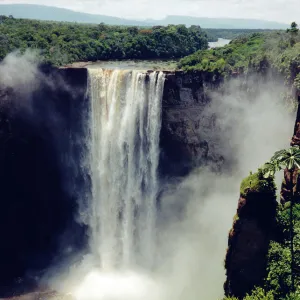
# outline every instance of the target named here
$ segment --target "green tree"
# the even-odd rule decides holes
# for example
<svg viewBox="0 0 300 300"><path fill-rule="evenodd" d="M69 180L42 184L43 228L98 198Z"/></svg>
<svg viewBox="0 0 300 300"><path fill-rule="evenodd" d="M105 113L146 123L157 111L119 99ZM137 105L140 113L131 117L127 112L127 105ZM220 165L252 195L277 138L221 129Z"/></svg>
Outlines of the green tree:
<svg viewBox="0 0 300 300"><path fill-rule="evenodd" d="M101 23L97 25L88 24L65 23L10 18L0 15L0 59L3 59L9 52L20 49L23 53L28 48L38 49L42 50L43 56L46 61L53 64L58 65L69 63L77 61L116 59L135 59L179 58L192 53L200 49L207 49L208 45L206 34L199 27L197 31L191 31L183 25L162 26L153 28L141 28L133 26L111 26Z"/></svg>
<svg viewBox="0 0 300 300"><path fill-rule="evenodd" d="M270 161L265 164L263 168L264 177L267 178L271 176L274 176L276 172L285 169L289 176L289 189L291 192L288 197L289 197L290 207L290 240L291 262L291 279L292 291L295 291L295 280L294 271L295 267L294 250L294 243L293 239L294 235L293 220L293 206L295 202L295 190L298 185L294 186L293 179L294 173L299 171L300 167L300 151L299 147L291 147L291 148L278 151L274 154Z"/></svg>
<svg viewBox="0 0 300 300"><path fill-rule="evenodd" d="M290 42L291 46L294 46L296 42L296 38L297 36L299 31L298 26L296 22L292 22L291 25L291 27L287 29L287 32L290 33Z"/></svg>
<svg viewBox="0 0 300 300"><path fill-rule="evenodd" d="M288 29L286 30L289 32L298 33L299 32L298 25L296 22L292 22L291 25L292 26Z"/></svg>

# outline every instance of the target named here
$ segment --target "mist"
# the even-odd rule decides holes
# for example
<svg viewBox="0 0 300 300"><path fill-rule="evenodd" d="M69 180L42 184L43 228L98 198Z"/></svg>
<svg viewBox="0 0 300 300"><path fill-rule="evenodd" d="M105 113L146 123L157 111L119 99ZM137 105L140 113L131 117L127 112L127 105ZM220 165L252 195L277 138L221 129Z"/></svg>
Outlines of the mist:
<svg viewBox="0 0 300 300"><path fill-rule="evenodd" d="M259 93L253 99L238 89L240 82L230 82L224 94L212 93L213 102L206 109L207 115L216 114L217 124L212 133L212 137L223 150L225 157L231 157L234 162L234 167L231 174L216 175L208 170L203 169L195 170L178 188L163 199L164 209L168 216L176 215L177 204L184 202L186 206L184 216L179 219L173 221L163 234L161 246L167 257L172 257L166 263L166 270L173 270L168 274L169 288L172 298L193 300L200 299L220 299L223 295L223 284L225 280L224 260L228 241L228 233L232 225L239 198L239 186L243 178L269 160L275 151L289 146L294 127L295 113L290 113L281 98L285 87L279 87L271 82L263 83L258 87ZM280 185L280 175L277 181Z"/></svg>
<svg viewBox="0 0 300 300"><path fill-rule="evenodd" d="M21 52L17 51L8 54L0 64L0 78L1 84L7 87L14 88L20 91L25 92L29 92L36 88L38 84L39 79L38 73L39 53L38 51L26 50L24 54L21 54Z"/></svg>
<svg viewBox="0 0 300 300"><path fill-rule="evenodd" d="M164 221L159 223L155 256L156 264L153 270L136 269L115 271L103 273L94 267L93 258L89 255L84 256L76 265L68 266L64 272L54 273L50 280L50 284L54 289L74 295L78 300L93 299L133 300L138 299L164 300L168 299L189 300L204 299L211 300L220 299L223 295L223 284L225 280L224 260L228 241L228 233L232 225L239 197L239 186L241 181L250 171L254 171L272 156L275 151L289 146L295 119L295 112L290 113L282 99L285 88L271 81L262 83L255 87L257 94L243 92L240 88L242 82L234 80L226 84L225 92L211 92L212 101L205 109L204 115L209 116L216 115L216 125L211 132L211 138L215 143L215 147L221 148L225 158L231 161L234 167L225 173L218 174L211 172L209 167L195 170L179 184L174 185L170 184L161 201L161 207L158 218Z"/></svg>

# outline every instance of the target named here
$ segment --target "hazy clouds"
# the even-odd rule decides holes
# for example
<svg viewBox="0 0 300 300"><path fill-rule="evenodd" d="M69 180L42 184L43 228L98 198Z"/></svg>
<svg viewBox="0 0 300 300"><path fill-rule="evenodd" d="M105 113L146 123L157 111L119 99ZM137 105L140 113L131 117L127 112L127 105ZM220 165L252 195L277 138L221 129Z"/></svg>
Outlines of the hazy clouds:
<svg viewBox="0 0 300 300"><path fill-rule="evenodd" d="M145 18L161 18L167 15L175 14L176 15L187 15L203 17L222 17L245 18L254 18L288 23L299 20L300 2L297 0L254 0L250 1L246 0L75 0L71 1L67 0L0 0L0 3L6 4L15 3L22 3L41 4L62 7L85 12L97 14L102 14L136 19Z"/></svg>

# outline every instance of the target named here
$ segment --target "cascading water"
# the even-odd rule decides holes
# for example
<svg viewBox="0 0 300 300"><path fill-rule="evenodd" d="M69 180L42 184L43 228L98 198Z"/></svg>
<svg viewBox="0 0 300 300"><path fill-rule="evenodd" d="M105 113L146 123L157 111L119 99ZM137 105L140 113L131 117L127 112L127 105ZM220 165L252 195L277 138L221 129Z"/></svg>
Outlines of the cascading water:
<svg viewBox="0 0 300 300"><path fill-rule="evenodd" d="M155 249L156 200L158 189L157 171L159 158L159 137L161 126L161 104L164 82L164 74L160 72L153 72L148 75L137 71L89 69L89 89L91 101L91 133L90 154L92 187L91 216L90 220L92 253L101 270L128 269L140 266L152 268Z"/></svg>

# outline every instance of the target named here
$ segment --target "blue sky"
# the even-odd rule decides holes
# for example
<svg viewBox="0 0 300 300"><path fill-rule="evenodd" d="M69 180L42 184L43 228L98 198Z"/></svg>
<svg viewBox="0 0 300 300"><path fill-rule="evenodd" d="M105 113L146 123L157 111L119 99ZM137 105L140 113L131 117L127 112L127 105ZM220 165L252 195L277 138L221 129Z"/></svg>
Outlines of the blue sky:
<svg viewBox="0 0 300 300"><path fill-rule="evenodd" d="M0 0L0 3L6 4L15 3L22 3L41 4L62 7L84 12L99 14L103 14L128 18L142 19L145 18L162 18L168 14L185 15L204 17L222 17L245 18L254 18L288 23L299 20L300 22L300 0Z"/></svg>

